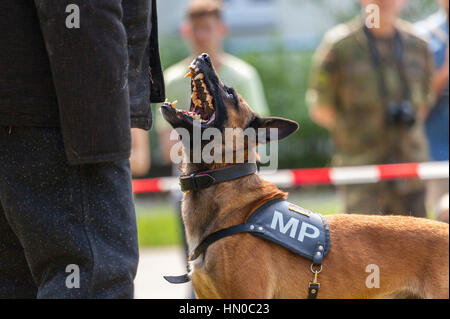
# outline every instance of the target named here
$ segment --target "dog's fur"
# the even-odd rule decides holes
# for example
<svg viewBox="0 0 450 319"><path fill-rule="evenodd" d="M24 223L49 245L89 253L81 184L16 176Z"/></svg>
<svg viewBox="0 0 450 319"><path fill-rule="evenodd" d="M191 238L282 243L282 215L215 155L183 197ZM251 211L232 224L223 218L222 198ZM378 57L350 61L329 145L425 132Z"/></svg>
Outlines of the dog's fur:
<svg viewBox="0 0 450 319"><path fill-rule="evenodd" d="M419 218L399 216L378 216L338 214L326 217L330 229L331 247L323 262L323 270L319 275L320 289L318 298L449 298L449 224ZM245 233L221 239L210 246L206 252L191 264L191 277L197 298L307 298L308 286L313 276L310 269L311 261L297 255L280 246L249 234ZM274 198L287 198L287 193L282 192L274 185L255 174L219 184L206 189L185 193L182 205L182 212L189 247L191 251L208 235L217 230L243 223L258 206ZM292 122L274 118L259 118L241 97L233 99L222 92L230 92L220 81L212 67L199 58L195 63L206 76L208 85L213 88L216 113L225 112L220 123L214 124L221 129L228 127L276 127L280 129L282 138L296 130ZM371 273L367 266L373 264L379 266L380 288L367 288L366 282ZM227 164L183 164L184 174L222 167ZM185 126L169 107L162 107L163 116L175 127Z"/></svg>

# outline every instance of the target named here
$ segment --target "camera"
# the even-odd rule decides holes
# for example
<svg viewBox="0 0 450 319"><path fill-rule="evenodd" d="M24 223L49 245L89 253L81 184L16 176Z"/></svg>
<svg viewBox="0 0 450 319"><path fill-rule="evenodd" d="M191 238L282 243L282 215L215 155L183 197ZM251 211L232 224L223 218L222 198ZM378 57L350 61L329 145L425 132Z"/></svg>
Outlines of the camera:
<svg viewBox="0 0 450 319"><path fill-rule="evenodd" d="M412 104L409 101L405 100L397 104L392 102L388 104L386 111L386 120L388 125L403 125L409 128L413 126L416 120Z"/></svg>

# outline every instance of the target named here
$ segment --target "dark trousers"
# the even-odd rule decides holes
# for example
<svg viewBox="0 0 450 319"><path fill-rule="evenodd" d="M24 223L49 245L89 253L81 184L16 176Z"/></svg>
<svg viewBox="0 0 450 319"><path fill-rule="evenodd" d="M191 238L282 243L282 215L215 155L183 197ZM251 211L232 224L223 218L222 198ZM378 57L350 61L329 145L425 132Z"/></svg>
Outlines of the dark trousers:
<svg viewBox="0 0 450 319"><path fill-rule="evenodd" d="M133 283L138 263L138 249L136 220L132 195L130 167L128 160L106 163L69 166L66 160L60 130L56 128L35 128L16 127L10 128L0 126L0 298L132 298L134 291Z"/></svg>

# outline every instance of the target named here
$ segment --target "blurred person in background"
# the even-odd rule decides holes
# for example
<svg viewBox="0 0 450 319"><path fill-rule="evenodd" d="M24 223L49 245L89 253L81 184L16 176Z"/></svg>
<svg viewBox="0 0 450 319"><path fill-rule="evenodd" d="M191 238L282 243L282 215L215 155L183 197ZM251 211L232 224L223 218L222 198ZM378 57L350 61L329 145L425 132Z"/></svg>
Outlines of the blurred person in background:
<svg viewBox="0 0 450 319"><path fill-rule="evenodd" d="M362 7L362 14L350 22L337 26L327 33L315 55L307 97L311 117L317 124L326 128L331 132L336 152L332 165L339 166L420 162L429 160L424 128L424 120L432 101L432 86L433 60L425 41L417 36L412 26L397 17L406 0L360 0ZM424 182L417 180L396 180L364 185L347 185L342 188L347 213L400 214L426 217ZM380 24L375 27L367 22L366 10L370 4L379 7Z"/></svg>
<svg viewBox="0 0 450 319"><path fill-rule="evenodd" d="M256 112L263 116L269 115L269 110L265 98L262 83L256 70L250 65L236 57L225 52L223 46L224 40L228 33L228 28L223 19L223 5L221 1L215 0L194 0L189 3L186 13L187 19L180 27L181 34L187 40L192 54L188 57L167 69L164 74L167 96L171 101L178 100L177 108L184 109L189 109L191 96L191 85L189 80L185 78L189 65L195 57L203 53L208 53L214 66L223 82L236 89ZM170 156L171 147L179 141L170 139L171 127L163 118L159 111L156 116L156 127L159 138L159 144L163 158L168 163L172 163ZM178 213L181 214L181 202L182 194L179 190L172 194L177 207ZM173 165L173 175L180 175L177 165ZM187 254L187 245L184 241L185 248Z"/></svg>
<svg viewBox="0 0 450 319"><path fill-rule="evenodd" d="M164 101L164 85L158 48L156 0L125 1L117 0L82 1L78 0L1 0L0 7L1 17L0 56L0 298L133 298L135 277L139 258L137 231L130 172L131 127L149 130L153 121L149 100L155 103ZM69 20L77 21L76 15L81 23L68 24Z"/></svg>
<svg viewBox="0 0 450 319"><path fill-rule="evenodd" d="M223 19L223 5L221 0L194 0L189 3L187 10L187 20L180 28L181 35L188 41L192 55L168 68L164 73L168 98L178 101L177 108L186 109L190 108L191 89L189 80L185 79L189 64L198 56L203 53L208 53L214 66L222 80L227 85L235 88L246 100L255 111L263 116L268 115L269 111L260 78L256 70L250 65L236 57L226 53L223 48L223 43L228 32L228 28ZM160 147L165 161L170 164L170 149L178 141L170 141L169 135L172 129L159 113L156 118L156 127L158 131Z"/></svg>
<svg viewBox="0 0 450 319"><path fill-rule="evenodd" d="M439 11L423 21L416 24L418 30L428 41L430 49L434 56L434 60L436 68L433 85L433 92L437 98L435 103L426 120L426 130L429 146L430 156L433 161L449 161L449 0L437 0L442 7ZM441 205L446 202L442 197L446 197L448 202L449 184L448 178L443 180L434 180L427 183L427 194L430 211L434 211L435 217L439 220L444 220L448 222L448 205Z"/></svg>

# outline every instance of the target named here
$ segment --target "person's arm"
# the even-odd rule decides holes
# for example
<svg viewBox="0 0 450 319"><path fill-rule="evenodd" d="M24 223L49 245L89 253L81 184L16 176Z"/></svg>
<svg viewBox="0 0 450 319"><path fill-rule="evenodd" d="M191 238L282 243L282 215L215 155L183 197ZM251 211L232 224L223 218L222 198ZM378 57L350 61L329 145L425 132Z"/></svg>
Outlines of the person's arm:
<svg viewBox="0 0 450 319"><path fill-rule="evenodd" d="M158 42L153 43L149 41L155 31L156 22L152 20L157 18L153 14L152 2L154 5L157 0L140 0L138 1L122 1L123 12L123 16L122 20L127 34L127 41L129 62L128 69L128 83L130 95L131 126L147 130L150 130L152 122L151 101L151 92L156 86L160 86L161 79L157 78L155 73L149 74L151 60L154 53L150 52Z"/></svg>
<svg viewBox="0 0 450 319"><path fill-rule="evenodd" d="M437 91L438 90L437 86L440 85L436 83L437 79L437 76L435 68L435 62L432 54L429 50L427 45L425 52L425 68L423 76L423 89L422 93L424 98L424 100L418 112L418 119L422 121L426 120L426 119L430 113L430 111L434 106L436 102L439 95Z"/></svg>
<svg viewBox="0 0 450 319"><path fill-rule="evenodd" d="M61 127L66 153L70 164L77 164L119 160L129 158L131 146L129 93L128 84L128 60L127 35L122 20L122 0L35 0L37 13L47 50L59 108ZM70 20L71 13L79 17L80 23L79 27L71 28ZM69 8L78 8L75 11Z"/></svg>
<svg viewBox="0 0 450 319"><path fill-rule="evenodd" d="M449 46L447 46L445 60L443 65L438 69L435 72L433 80L432 89L435 95L436 96L440 96L445 88L448 84L449 80Z"/></svg>
<svg viewBox="0 0 450 319"><path fill-rule="evenodd" d="M335 112L333 106L324 104L315 104L314 107L310 108L309 111L310 116L313 121L320 126L327 129L327 130L331 131L334 129L336 120L335 117Z"/></svg>
<svg viewBox="0 0 450 319"><path fill-rule="evenodd" d="M317 124L331 131L334 129L336 122L336 100L338 80L337 79L338 74L337 69L337 56L333 49L333 47L325 41L318 48L313 60L313 65L311 69L309 90L307 92L306 98L309 109L311 119Z"/></svg>
<svg viewBox="0 0 450 319"><path fill-rule="evenodd" d="M173 146L177 143L178 143L178 140L171 140L170 137L171 133L173 129L171 128L165 128L158 131L158 137L160 149L162 156L163 160L168 164L172 164L172 161L170 155L171 150Z"/></svg>
<svg viewBox="0 0 450 319"><path fill-rule="evenodd" d="M143 130L139 129L131 129L132 141L132 145L130 161L131 169L133 176L139 177L144 176L148 173L151 165L151 158L149 137L147 132Z"/></svg>

